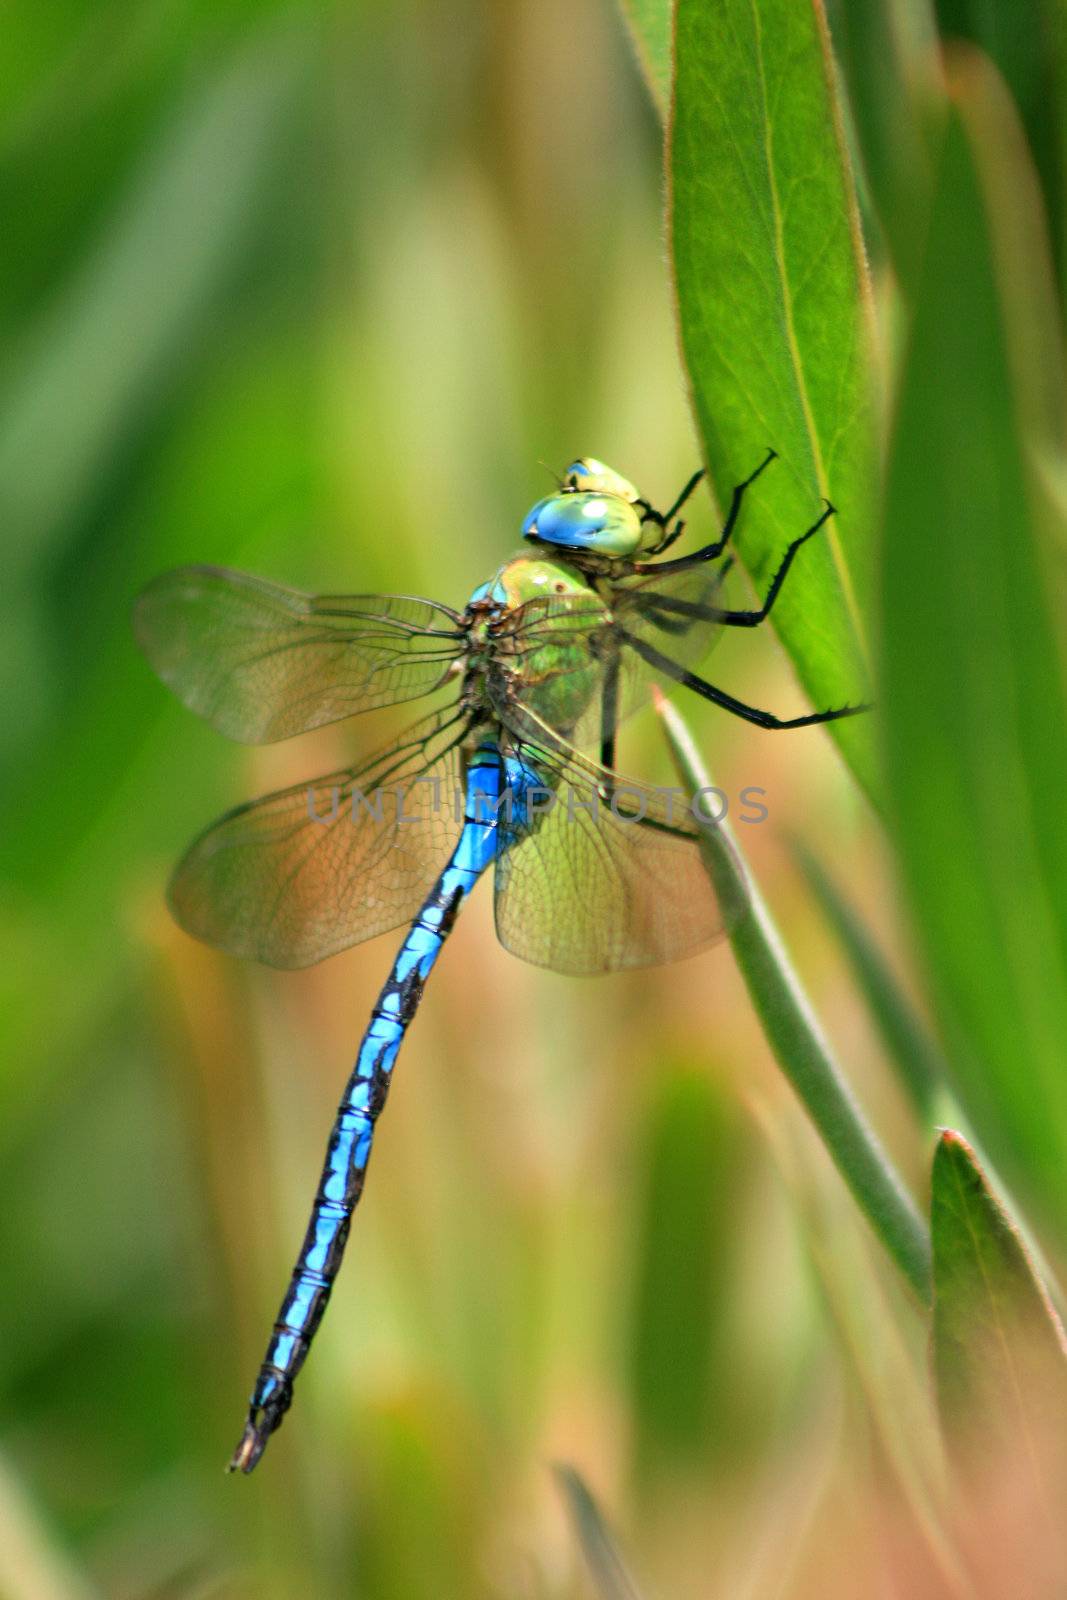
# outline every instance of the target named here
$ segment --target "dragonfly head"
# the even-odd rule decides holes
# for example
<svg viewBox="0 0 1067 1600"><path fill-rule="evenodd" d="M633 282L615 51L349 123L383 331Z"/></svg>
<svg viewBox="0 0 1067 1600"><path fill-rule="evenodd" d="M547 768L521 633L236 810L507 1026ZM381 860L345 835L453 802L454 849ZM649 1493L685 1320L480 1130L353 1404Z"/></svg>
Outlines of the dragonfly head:
<svg viewBox="0 0 1067 1600"><path fill-rule="evenodd" d="M564 491L597 493L613 495L631 504L637 503L640 498L637 488L604 463L593 458L580 458L569 465L564 475L562 487Z"/></svg>
<svg viewBox="0 0 1067 1600"><path fill-rule="evenodd" d="M614 557L631 556L640 546L642 528L637 489L605 464L592 458L580 458L568 467L558 491L537 503L526 516L522 530L524 537L544 543Z"/></svg>

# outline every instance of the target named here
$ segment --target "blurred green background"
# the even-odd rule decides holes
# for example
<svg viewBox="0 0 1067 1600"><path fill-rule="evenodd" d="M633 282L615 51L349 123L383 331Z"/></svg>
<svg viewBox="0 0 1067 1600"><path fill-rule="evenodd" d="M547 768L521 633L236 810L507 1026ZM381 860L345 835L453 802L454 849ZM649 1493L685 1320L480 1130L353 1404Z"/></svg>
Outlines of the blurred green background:
<svg viewBox="0 0 1067 1600"><path fill-rule="evenodd" d="M0 688L4 847L0 1366L0 1594L22 1600L92 1596L557 1597L592 1594L551 1463L572 1463L606 1507L649 1591L666 1596L851 1594L856 1564L890 1548L920 1578L945 1566L921 1508L924 1330L775 1069L727 950L660 971L579 983L522 966L496 944L484 889L460 923L408 1040L344 1271L289 1420L251 1481L221 1475L304 1220L337 1096L396 941L391 935L301 974L265 973L196 946L168 922L162 896L168 869L194 831L231 803L372 749L403 719L384 714L263 752L233 749L171 701L132 646L129 603L149 576L188 560L231 564L310 590L421 592L456 605L515 547L521 515L573 455L600 455L664 504L700 459L678 357L663 229L662 133L623 27L607 0L401 0L334 5L54 0L7 10L0 106L0 522L4 569ZM790 854L794 832L829 862L881 939L897 945L890 869L871 813L821 732L775 738L688 704L685 710L723 788L764 787L771 819L742 840L851 1079L908 1181L922 1193L927 1151L838 950ZM780 649L762 634L723 642L714 677L749 701L787 711L802 702ZM667 778L658 730L642 719L626 735L624 766Z"/></svg>

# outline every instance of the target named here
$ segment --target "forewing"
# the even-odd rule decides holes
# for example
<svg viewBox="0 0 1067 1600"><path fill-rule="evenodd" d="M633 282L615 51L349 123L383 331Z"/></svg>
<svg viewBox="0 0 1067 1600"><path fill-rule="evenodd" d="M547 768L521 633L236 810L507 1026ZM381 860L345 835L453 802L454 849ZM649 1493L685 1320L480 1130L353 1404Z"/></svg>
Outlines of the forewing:
<svg viewBox="0 0 1067 1600"><path fill-rule="evenodd" d="M542 722L518 706L499 708L510 737L510 749L555 792L551 807L524 821L518 809L503 823L502 848L496 864L495 911L498 937L509 950L526 960L565 973L583 975L667 963L692 954L723 935L725 916L700 857L698 826L680 790L671 794L620 778L571 750Z"/></svg>
<svg viewBox="0 0 1067 1600"><path fill-rule="evenodd" d="M430 601L402 596L309 596L249 575L206 566L191 566L169 572L151 582L137 599L134 614L135 635L154 669L184 704L230 738L252 744L274 742L359 712L419 697L441 684L465 645L454 614Z"/></svg>
<svg viewBox="0 0 1067 1600"><path fill-rule="evenodd" d="M462 807L454 798L461 781L460 744L466 731L466 717L452 708L425 719L365 764L272 794L230 811L195 841L175 870L168 896L175 918L190 934L222 949L281 968L301 968L412 919L455 844L462 827Z"/></svg>

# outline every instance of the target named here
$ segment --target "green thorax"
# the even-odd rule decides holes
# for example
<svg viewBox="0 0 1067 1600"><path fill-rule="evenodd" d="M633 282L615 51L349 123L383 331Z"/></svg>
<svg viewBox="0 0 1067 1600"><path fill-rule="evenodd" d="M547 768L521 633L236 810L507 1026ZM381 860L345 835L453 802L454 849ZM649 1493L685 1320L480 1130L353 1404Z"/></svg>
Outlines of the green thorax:
<svg viewBox="0 0 1067 1600"><path fill-rule="evenodd" d="M476 692L485 672L506 680L507 691L559 733L570 735L593 700L601 682L601 668L593 644L608 615L608 609L584 575L565 561L520 553L505 563L490 582L475 592L469 603L471 651L468 668L468 686Z"/></svg>

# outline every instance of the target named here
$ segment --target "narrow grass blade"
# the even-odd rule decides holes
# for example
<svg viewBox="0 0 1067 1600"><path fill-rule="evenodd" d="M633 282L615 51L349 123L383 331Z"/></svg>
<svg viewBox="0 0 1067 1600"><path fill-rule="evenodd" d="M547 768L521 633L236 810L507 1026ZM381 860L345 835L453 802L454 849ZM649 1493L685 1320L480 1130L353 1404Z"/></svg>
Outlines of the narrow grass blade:
<svg viewBox="0 0 1067 1600"><path fill-rule="evenodd" d="M880 1461L895 1480L945 1584L943 1600L978 1600L966 1580L949 1530L943 1450L922 1339L929 1322L924 1308L907 1302L899 1281L879 1273L862 1218L852 1209L842 1210L835 1195L836 1177L812 1159L811 1143L796 1117L787 1115L787 1107L759 1097L754 1109L797 1209L798 1223L821 1289L831 1332L836 1336L844 1368L862 1396L877 1440Z"/></svg>
<svg viewBox="0 0 1067 1600"><path fill-rule="evenodd" d="M640 1477L698 1469L712 1459L734 1459L743 1448L749 1392L732 1359L724 1285L735 1279L742 1251L737 1218L743 1212L748 1177L752 1170L752 1130L737 1103L706 1071L666 1061L656 1077L651 1104L643 1123L633 1185L636 1221L633 1232L634 1279L629 1357L636 1465Z"/></svg>
<svg viewBox="0 0 1067 1600"><path fill-rule="evenodd" d="M706 868L734 925L730 942L773 1054L812 1119L840 1173L890 1255L920 1298L928 1303L931 1293L929 1237L918 1212L855 1100L824 1036L768 911L723 823L701 829L701 842ZM658 707L676 766L689 792L695 795L712 786L684 723L674 708L660 699Z"/></svg>
<svg viewBox="0 0 1067 1600"><path fill-rule="evenodd" d="M933 1163L931 1218L934 1270L933 1365L942 1424L957 1473L969 1494L1010 1495L1017 1507L1026 1546L1055 1546L1065 1554L1062 1506L1067 1487L1067 1349L1063 1329L1034 1270L1018 1230L990 1188L968 1143L952 1130L942 1132ZM1018 1593L1037 1592L1020 1580Z"/></svg>
<svg viewBox="0 0 1067 1600"><path fill-rule="evenodd" d="M877 486L870 294L821 0L678 0L675 33L676 69L668 167L672 200L670 226L681 340L706 459L720 505L753 470L770 445L781 457L751 492L737 536L737 550L762 595L791 540L812 524L829 497L839 512L803 553L771 616L813 706L838 706L868 698L865 597L869 587ZM868 719L835 722L829 729L869 794L877 791L874 739Z"/></svg>
<svg viewBox="0 0 1067 1600"><path fill-rule="evenodd" d="M640 66L657 110L665 122L670 100L672 10L670 0L618 0L631 36Z"/></svg>
<svg viewBox="0 0 1067 1600"><path fill-rule="evenodd" d="M292 122L302 58L293 38L270 34L245 49L226 70L191 93L133 179L95 248L56 296L48 315L27 337L20 367L10 382L0 413L0 489L5 507L5 553L8 570L18 576L53 552L83 501L94 492L145 411L178 379L192 351L209 335L211 313L224 284L255 237L254 222L268 190L272 163Z"/></svg>
<svg viewBox="0 0 1067 1600"><path fill-rule="evenodd" d="M1014 305L1025 296L1026 276L1004 291L1003 272L1026 273L1026 261L1003 245L990 198L1013 186L1017 202L1033 188L1024 153L1010 126L1000 127L1005 105L973 63L955 83L955 106L949 125L909 350L904 368L889 473L882 589L883 699L888 781L899 860L934 1006L968 1116L1013 1187L1032 1196L1067 1237L1067 1081L1062 1054L1067 1028L1067 839L1062 800L1067 791L1067 704L1054 599L1039 518L1030 508L1032 453L1045 407L1032 391L1045 383L1044 371L1021 359ZM1050 318L1042 335L1051 357L1060 347L1061 331Z"/></svg>
<svg viewBox="0 0 1067 1600"><path fill-rule="evenodd" d="M926 1125L945 1087L946 1065L933 1039L901 987L884 954L854 906L848 901L827 869L801 841L794 842L793 853L848 958L889 1057L898 1071L899 1079L921 1122Z"/></svg>
<svg viewBox="0 0 1067 1600"><path fill-rule="evenodd" d="M556 1464L554 1471L569 1512L599 1600L641 1600L641 1595L626 1567L613 1536L607 1527L596 1501L578 1472L568 1464Z"/></svg>
<svg viewBox="0 0 1067 1600"><path fill-rule="evenodd" d="M5 1458L0 1457L0 1591L7 1600L98 1600L101 1592L72 1563L66 1548L66 1540L47 1524L21 1481Z"/></svg>

